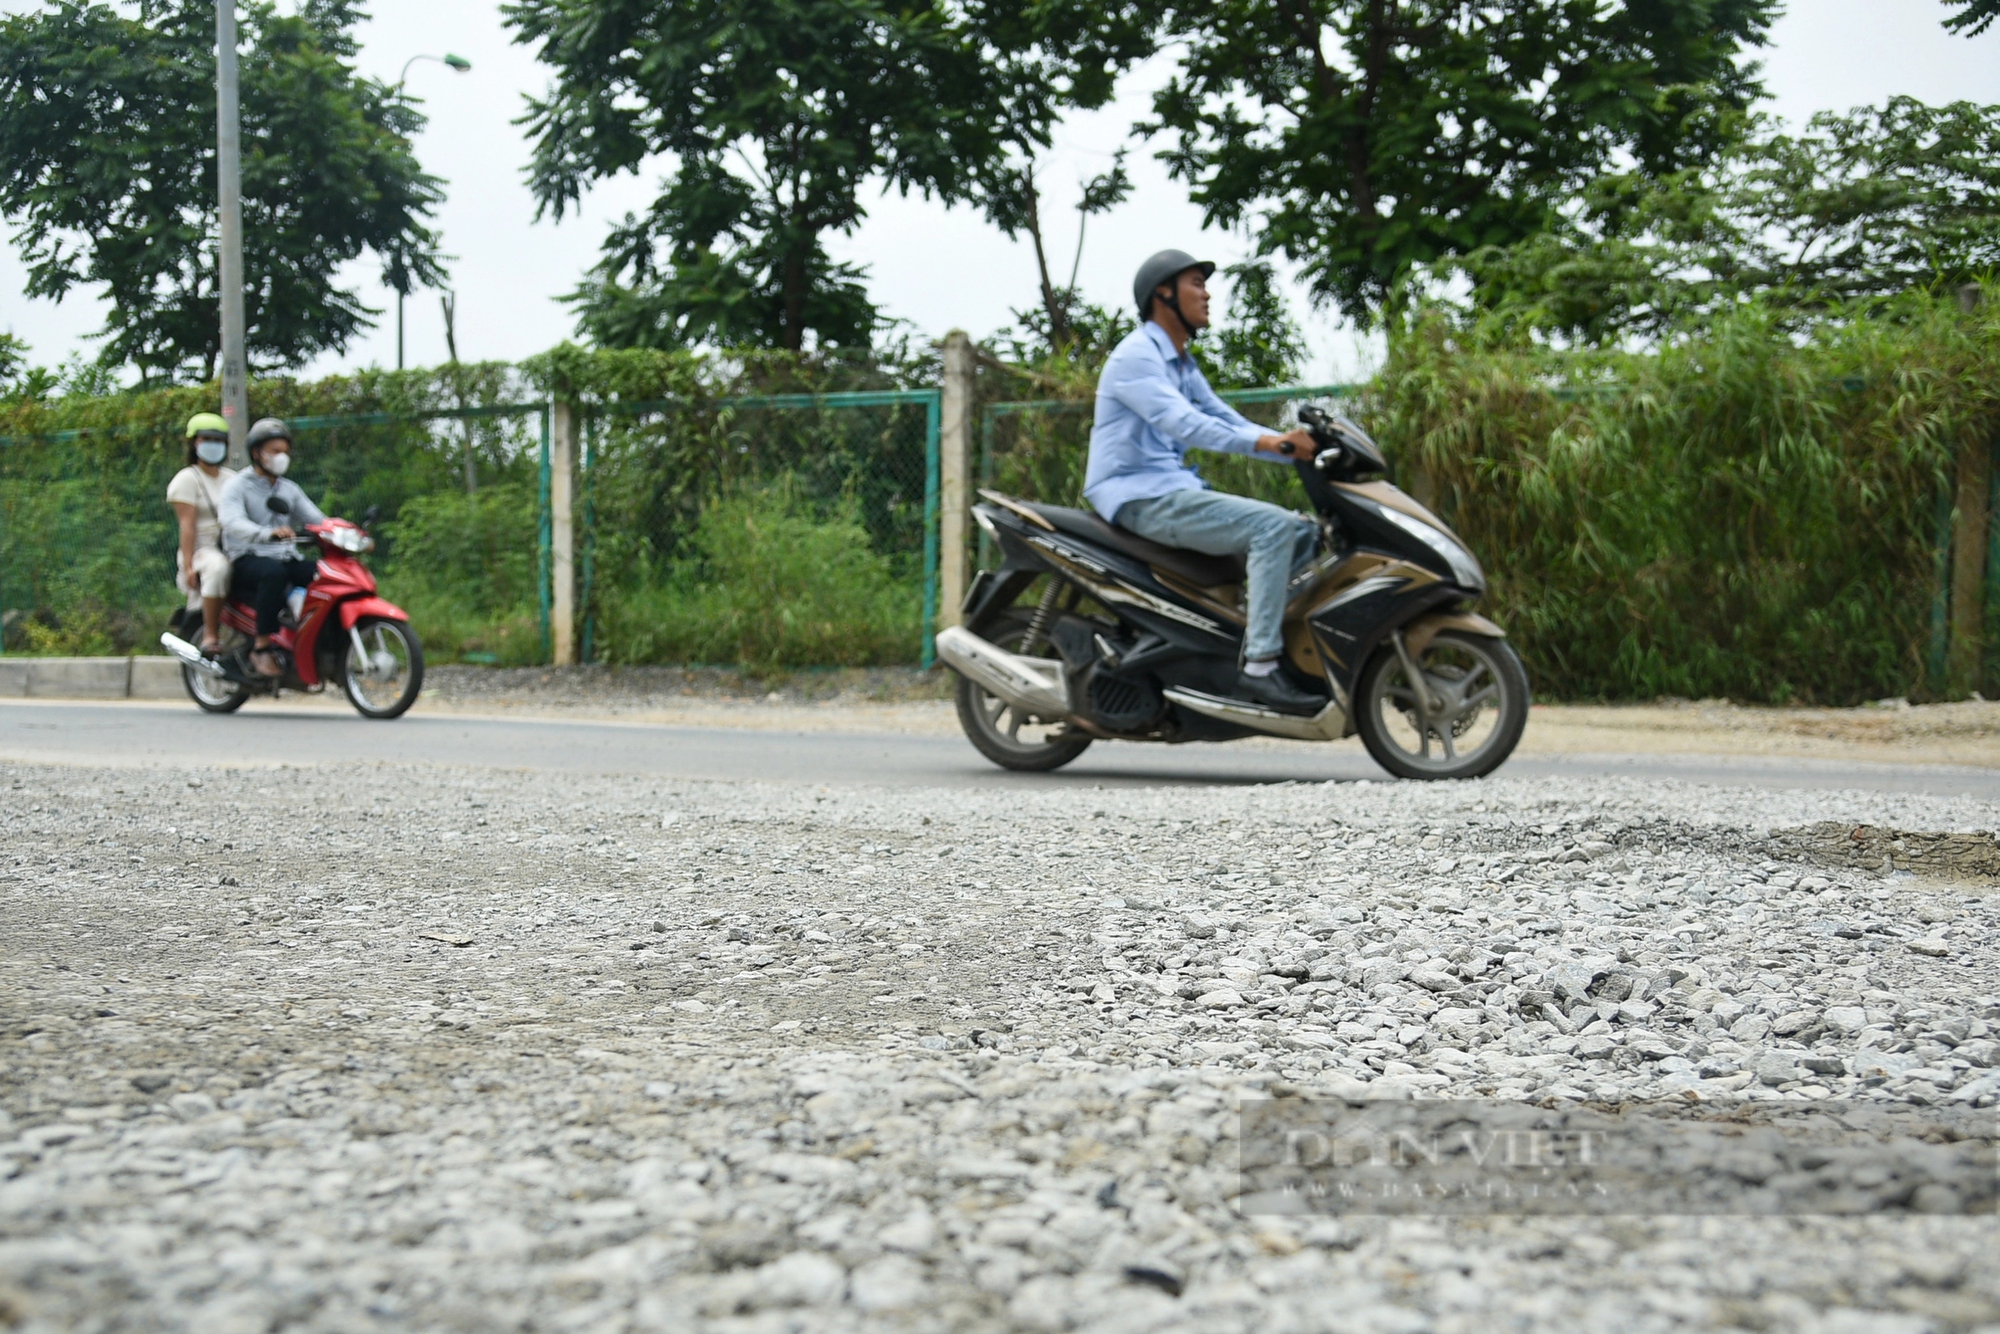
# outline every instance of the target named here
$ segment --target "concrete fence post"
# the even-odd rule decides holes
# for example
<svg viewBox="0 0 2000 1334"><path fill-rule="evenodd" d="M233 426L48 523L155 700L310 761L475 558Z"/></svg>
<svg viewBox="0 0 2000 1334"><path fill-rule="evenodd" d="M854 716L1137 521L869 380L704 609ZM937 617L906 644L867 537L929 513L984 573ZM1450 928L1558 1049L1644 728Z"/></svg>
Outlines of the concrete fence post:
<svg viewBox="0 0 2000 1334"><path fill-rule="evenodd" d="M575 403L558 399L553 406L550 493L551 523L551 638L552 660L555 665L573 665L577 662L575 634L574 483L581 415Z"/></svg>
<svg viewBox="0 0 2000 1334"><path fill-rule="evenodd" d="M1985 582L1989 538L1992 447L1984 441L1962 447L1958 461L1950 559L1949 653L1947 663L1947 697L1962 698L1980 688L1984 654Z"/></svg>
<svg viewBox="0 0 2000 1334"><path fill-rule="evenodd" d="M968 528L971 487L972 430L975 358L971 341L965 331L953 330L946 335L943 346L943 377L941 399L939 533L939 601L936 621L940 628L959 625L969 580Z"/></svg>

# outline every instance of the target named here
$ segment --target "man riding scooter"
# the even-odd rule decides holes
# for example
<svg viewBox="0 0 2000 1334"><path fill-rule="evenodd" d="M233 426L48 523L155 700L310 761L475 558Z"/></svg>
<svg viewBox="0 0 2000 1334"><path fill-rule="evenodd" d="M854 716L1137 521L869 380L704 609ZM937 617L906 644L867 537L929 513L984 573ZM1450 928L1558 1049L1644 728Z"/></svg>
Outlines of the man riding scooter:
<svg viewBox="0 0 2000 1334"><path fill-rule="evenodd" d="M252 670L269 678L283 675L283 667L271 649L271 637L281 629L281 615L291 589L310 585L318 562L301 558L296 542L298 529L327 519L296 483L285 479L293 454L289 428L281 419L264 418L251 425L246 442L252 467L237 474L223 488L219 504L224 550L233 560L232 593L256 607L256 636L248 660Z"/></svg>
<svg viewBox="0 0 2000 1334"><path fill-rule="evenodd" d="M1279 464L1313 456L1317 446L1304 428L1283 434L1252 423L1217 397L1186 348L1210 322L1207 279L1216 266L1175 249L1149 257L1135 277L1134 294L1142 323L1112 353L1100 375L1084 490L1085 499L1107 521L1162 545L1247 558L1247 607L1241 666L1232 695L1288 714L1315 715L1327 702L1294 686L1278 671L1287 588L1294 572L1313 557L1317 531L1312 521L1265 502L1214 492L1183 457L1187 448L1264 456Z"/></svg>

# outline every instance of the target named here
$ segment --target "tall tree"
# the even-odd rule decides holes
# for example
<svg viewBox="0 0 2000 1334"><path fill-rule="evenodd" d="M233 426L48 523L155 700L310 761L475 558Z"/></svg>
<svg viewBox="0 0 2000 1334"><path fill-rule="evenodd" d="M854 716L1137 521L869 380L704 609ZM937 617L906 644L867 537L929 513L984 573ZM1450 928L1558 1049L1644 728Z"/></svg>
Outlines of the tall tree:
<svg viewBox="0 0 2000 1334"><path fill-rule="evenodd" d="M1921 288L1949 290L2000 270L2000 107L1960 102L1937 107L1895 97L1883 107L1817 115L1796 135L1754 121L1704 164L1660 179L1615 173L1590 184L1579 206L1548 232L1514 245L1477 252L1456 264L1470 276L1477 303L1531 326L1596 341L1631 333L1653 336L1754 295L1804 316L1824 307Z"/></svg>
<svg viewBox="0 0 2000 1334"><path fill-rule="evenodd" d="M1067 281L1058 286L1050 269L1042 212L1042 197L1034 158L1010 159L995 165L982 183L981 194L986 215L1011 240L1025 232L1030 239L1036 261L1042 305L1041 322L1029 320L1031 327L1039 323L1051 350L1059 354L1075 342L1074 316L1079 300L1077 285L1089 217L1109 211L1130 196L1131 180L1124 164L1125 150L1119 150L1110 169L1081 183L1080 195L1075 207L1078 216L1076 244ZM1021 311L1015 317L1026 319Z"/></svg>
<svg viewBox="0 0 2000 1334"><path fill-rule="evenodd" d="M1538 234L1553 223L1564 201L1596 175L1628 160L1649 175L1682 168L1711 150L1712 107L1744 108L1757 93L1756 67L1742 59L1761 42L1779 6L1772 0L1412 0L1152 0L1156 20L1188 46L1179 74L1156 96L1153 129L1175 136L1165 158L1212 223L1253 228L1265 253L1281 253L1298 263L1316 295L1356 317L1378 308L1411 267Z"/></svg>
<svg viewBox="0 0 2000 1334"><path fill-rule="evenodd" d="M1223 271L1229 291L1226 317L1210 337L1191 345L1212 383L1225 389L1295 385L1305 365L1308 350L1303 333L1292 314L1270 262L1255 260L1229 266Z"/></svg>
<svg viewBox="0 0 2000 1334"><path fill-rule="evenodd" d="M573 296L584 332L609 343L674 346L700 342L784 347L866 344L877 321L859 269L829 256L827 239L853 230L864 217L863 190L879 185L953 202L976 198L993 164L1013 145L1044 145L1058 106L1073 95L1108 97L1110 79L1094 47L1049 58L1026 0L720 0L698 5L669 0L516 0L502 9L519 42L533 45L555 79L524 117L536 141L529 177L541 208L560 218L591 182L661 164L669 171L652 206L613 229L598 267Z"/></svg>
<svg viewBox="0 0 2000 1334"><path fill-rule="evenodd" d="M1945 20L1945 25L1948 30L1976 37L1986 31L2000 16L2000 0L1946 0L1947 7L1960 11Z"/></svg>
<svg viewBox="0 0 2000 1334"><path fill-rule="evenodd" d="M28 295L60 299L77 287L101 287L111 304L101 356L105 364L135 366L143 376L212 375L221 349L217 313L214 5L207 0L144 0L125 6L58 0L45 11L0 19L0 213L17 224L17 245L29 269ZM436 234L427 226L442 189L419 168L408 141L424 119L396 90L354 74L352 28L365 15L353 0L304 0L290 16L262 0L246 5L241 22L242 177L247 348L253 366L293 367L326 350L343 350L377 313L335 280L341 266L369 252L382 261L385 279L400 290L442 281Z"/></svg>

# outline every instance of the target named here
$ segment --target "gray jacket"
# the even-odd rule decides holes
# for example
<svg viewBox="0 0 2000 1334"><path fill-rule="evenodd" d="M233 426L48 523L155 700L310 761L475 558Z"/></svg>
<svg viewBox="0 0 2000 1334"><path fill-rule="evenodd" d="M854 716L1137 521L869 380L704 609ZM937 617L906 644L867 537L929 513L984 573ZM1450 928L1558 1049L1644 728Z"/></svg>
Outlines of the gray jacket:
<svg viewBox="0 0 2000 1334"><path fill-rule="evenodd" d="M326 517L295 482L281 478L274 481L247 467L230 479L221 490L218 512L221 524L223 550L232 560L248 555L288 560L300 557L295 541L272 539L272 529L285 526L300 533L308 523L323 522ZM272 497L282 498L291 508L285 516L273 513L267 504Z"/></svg>

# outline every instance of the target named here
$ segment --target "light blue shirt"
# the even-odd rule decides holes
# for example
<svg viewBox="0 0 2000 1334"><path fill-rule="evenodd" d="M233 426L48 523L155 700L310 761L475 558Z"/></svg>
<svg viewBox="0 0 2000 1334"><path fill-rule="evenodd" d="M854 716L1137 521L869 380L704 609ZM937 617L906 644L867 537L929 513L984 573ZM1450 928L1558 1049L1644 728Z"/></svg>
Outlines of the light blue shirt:
<svg viewBox="0 0 2000 1334"><path fill-rule="evenodd" d="M1251 422L1216 396L1190 354L1175 352L1171 339L1159 325L1148 320L1119 343L1107 360L1099 380L1084 489L1085 500L1105 519L1113 522L1120 507L1128 502L1208 486L1183 456L1189 447L1224 453L1253 454L1260 436L1279 433ZM1280 455L1266 455L1271 461L1286 462Z"/></svg>
<svg viewBox="0 0 2000 1334"><path fill-rule="evenodd" d="M272 529L285 526L302 533L307 524L324 522L326 517L295 482L288 479L268 479L252 467L244 467L223 486L218 503L224 553L233 560L247 554L283 560L299 559L299 549L294 539L273 539ZM274 497L282 498L291 506L288 514L280 515L268 509L268 500Z"/></svg>

